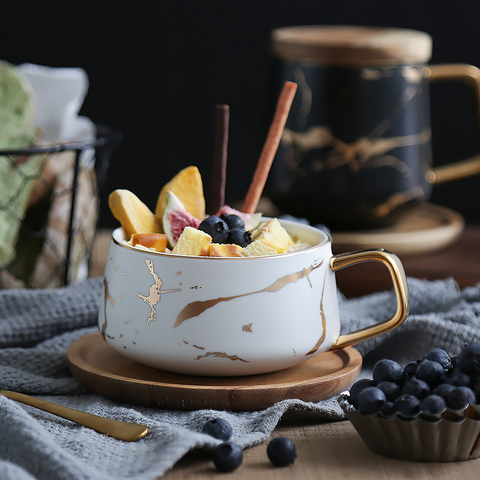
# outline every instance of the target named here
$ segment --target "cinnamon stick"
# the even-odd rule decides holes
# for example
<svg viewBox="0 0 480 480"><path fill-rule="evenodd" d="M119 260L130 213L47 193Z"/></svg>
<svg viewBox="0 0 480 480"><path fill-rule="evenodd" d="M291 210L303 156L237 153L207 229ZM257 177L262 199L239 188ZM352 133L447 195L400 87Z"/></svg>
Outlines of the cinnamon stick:
<svg viewBox="0 0 480 480"><path fill-rule="evenodd" d="M228 105L217 105L215 115L214 157L211 190L210 212L213 216L225 203L226 170L227 160L229 124L230 111Z"/></svg>
<svg viewBox="0 0 480 480"><path fill-rule="evenodd" d="M297 83L287 81L284 85L277 104L275 113L263 148L249 189L246 195L242 211L251 214L255 213L259 201L263 192L268 176L269 172L279 146L288 115L297 89Z"/></svg>

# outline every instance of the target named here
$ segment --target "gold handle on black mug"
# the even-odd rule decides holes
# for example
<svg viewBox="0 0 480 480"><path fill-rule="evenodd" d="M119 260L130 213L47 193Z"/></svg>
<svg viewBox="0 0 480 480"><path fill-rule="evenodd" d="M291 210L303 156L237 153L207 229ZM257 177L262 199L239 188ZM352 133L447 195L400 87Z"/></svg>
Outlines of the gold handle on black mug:
<svg viewBox="0 0 480 480"><path fill-rule="evenodd" d="M472 65L464 64L446 64L442 65L433 65L426 67L426 77L429 81L450 80L462 80L467 83L473 91L476 100L477 110L477 114L480 120L480 69ZM480 173L480 153L469 159L440 167L432 169L429 173L429 180L435 184L439 184L475 175Z"/></svg>
<svg viewBox="0 0 480 480"><path fill-rule="evenodd" d="M334 350L350 346L388 332L396 328L403 323L408 313L409 303L409 299L408 288L404 268L399 258L394 254L382 248L350 253L346 253L332 256L330 260L330 267L334 271L360 263L371 261L377 261L387 266L393 282L397 303L397 308L395 313L391 318L370 326L345 334L339 336L330 349Z"/></svg>

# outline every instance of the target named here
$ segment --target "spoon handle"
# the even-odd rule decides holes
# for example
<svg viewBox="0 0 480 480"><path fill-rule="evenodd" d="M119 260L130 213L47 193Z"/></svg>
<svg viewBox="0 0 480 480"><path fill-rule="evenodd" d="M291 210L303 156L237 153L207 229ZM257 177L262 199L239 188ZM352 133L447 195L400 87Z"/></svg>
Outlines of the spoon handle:
<svg viewBox="0 0 480 480"><path fill-rule="evenodd" d="M148 427L144 425L120 421L115 420L98 416L46 401L41 399L16 392L0 390L0 394L14 400L53 414L72 421L118 439L128 441L135 441L145 436L148 431Z"/></svg>

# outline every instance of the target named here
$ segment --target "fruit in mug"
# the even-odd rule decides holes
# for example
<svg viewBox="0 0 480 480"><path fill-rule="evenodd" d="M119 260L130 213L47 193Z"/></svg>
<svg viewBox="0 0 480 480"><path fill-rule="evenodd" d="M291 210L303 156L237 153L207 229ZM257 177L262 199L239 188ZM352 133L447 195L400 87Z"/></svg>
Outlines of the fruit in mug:
<svg viewBox="0 0 480 480"><path fill-rule="evenodd" d="M207 422L202 429L202 433L209 435L215 438L226 442L232 437L233 433L232 427L229 422L223 419L219 418L215 418Z"/></svg>
<svg viewBox="0 0 480 480"><path fill-rule="evenodd" d="M226 243L229 232L229 228L225 221L219 217L214 215L204 219L199 225L198 229L208 234L212 237L212 241L216 243Z"/></svg>
<svg viewBox="0 0 480 480"><path fill-rule="evenodd" d="M187 226L183 231L176 244L172 250L172 254L199 256L209 256L212 239L209 235L193 227Z"/></svg>
<svg viewBox="0 0 480 480"><path fill-rule="evenodd" d="M220 217L228 226L230 230L234 228L238 228L245 229L245 222L241 217L241 216L233 214L227 214L221 213Z"/></svg>
<svg viewBox="0 0 480 480"><path fill-rule="evenodd" d="M250 232L245 230L244 228L235 227L231 228L228 234L227 241L229 243L238 245L242 247L245 247L251 243L251 236Z"/></svg>
<svg viewBox="0 0 480 480"><path fill-rule="evenodd" d="M166 194L167 201L163 216L163 228L168 240L170 246L174 247L183 231L185 227L190 226L188 227L198 228L200 224L200 220L188 212L178 197L173 192L169 191Z"/></svg>
<svg viewBox="0 0 480 480"><path fill-rule="evenodd" d="M179 172L168 182L163 186L158 197L155 212L156 217L162 220L167 203L167 193L170 191L176 195L190 214L199 219L205 218L205 201L203 189L203 184L200 172L196 166L190 166L183 169Z"/></svg>
<svg viewBox="0 0 480 480"><path fill-rule="evenodd" d="M243 453L241 449L237 444L230 442L224 442L216 447L213 452L213 461L217 469L222 472L232 472L238 468L239 468L243 461Z"/></svg>
<svg viewBox="0 0 480 480"><path fill-rule="evenodd" d="M287 251L289 246L294 244L294 241L285 229L275 217L262 226L254 232L252 232L252 240L264 239L269 240L277 246L282 251L278 253L283 253Z"/></svg>
<svg viewBox="0 0 480 480"><path fill-rule="evenodd" d="M294 442L288 437L277 437L270 442L267 447L267 455L269 459L274 466L280 467L284 467L293 464L298 456Z"/></svg>
<svg viewBox="0 0 480 480"><path fill-rule="evenodd" d="M271 241L266 239L259 239L254 241L242 250L242 255L247 257L254 256L261 256L274 255L284 253L281 249Z"/></svg>
<svg viewBox="0 0 480 480"><path fill-rule="evenodd" d="M242 257L242 247L238 245L232 244L222 244L212 243L210 247L210 251L209 256L212 257Z"/></svg>
<svg viewBox="0 0 480 480"><path fill-rule="evenodd" d="M128 190L122 189L117 189L110 194L108 200L110 209L115 218L119 221L128 239L135 233L163 233L162 227L159 220L147 206L134 194Z"/></svg>
<svg viewBox="0 0 480 480"><path fill-rule="evenodd" d="M155 233L134 233L131 238L131 242L132 246L141 245L147 248L153 249L159 252L165 252L168 242L167 235L163 234Z"/></svg>
<svg viewBox="0 0 480 480"><path fill-rule="evenodd" d="M258 212L253 214L245 213L235 209L227 205L222 206L216 214L216 215L221 217L223 214L234 215L238 216L243 219L245 224L244 227L246 230L251 231L258 227L262 218L262 214Z"/></svg>

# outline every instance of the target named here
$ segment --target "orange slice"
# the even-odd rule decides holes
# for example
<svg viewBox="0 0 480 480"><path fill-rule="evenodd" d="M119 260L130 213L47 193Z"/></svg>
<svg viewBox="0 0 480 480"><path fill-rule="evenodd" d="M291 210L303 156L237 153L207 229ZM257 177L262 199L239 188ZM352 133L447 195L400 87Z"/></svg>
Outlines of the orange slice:
<svg viewBox="0 0 480 480"><path fill-rule="evenodd" d="M122 189L117 189L110 194L109 199L109 207L112 213L122 226L128 239L135 233L163 233L161 227L161 223L149 208L134 194L128 190Z"/></svg>
<svg viewBox="0 0 480 480"><path fill-rule="evenodd" d="M195 217L201 220L205 219L205 200L203 188L203 184L200 172L196 166L189 166L179 172L168 182L164 185L158 197L155 212L158 219L162 220L164 211L166 206L166 196L168 191L172 191L184 205L187 211Z"/></svg>

